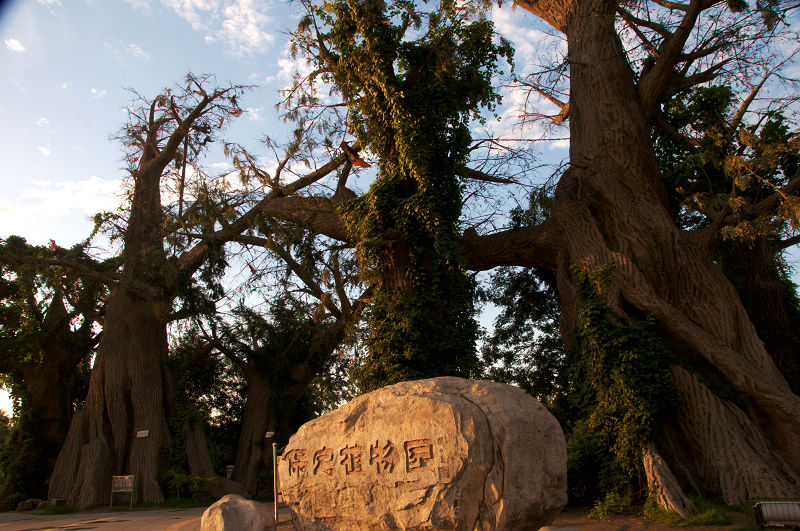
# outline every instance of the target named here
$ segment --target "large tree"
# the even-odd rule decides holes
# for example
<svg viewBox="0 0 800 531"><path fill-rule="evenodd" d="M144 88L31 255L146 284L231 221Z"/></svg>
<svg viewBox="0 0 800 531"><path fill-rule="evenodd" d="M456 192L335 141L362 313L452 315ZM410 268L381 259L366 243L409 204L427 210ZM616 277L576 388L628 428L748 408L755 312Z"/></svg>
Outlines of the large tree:
<svg viewBox="0 0 800 531"><path fill-rule="evenodd" d="M549 95L563 107L556 119L570 121L569 165L556 186L551 218L537 225L483 236L470 229L461 236L462 265L479 271L506 264L555 270L562 307L560 325L567 347L581 350L586 370L603 366L608 373L589 373L600 409L593 421L607 428L620 463L644 468L650 489L661 506L685 514L691 507L686 491L720 494L727 503L741 503L755 496L796 496L800 490L800 463L794 450L800 442L800 397L794 394L773 355L766 347L733 284L717 263L719 244L752 221L797 219L799 176L796 169L773 176L771 193L751 196L735 193L742 180L736 167L759 173L752 148L747 146L718 162L727 171L727 202L701 209L706 221L686 227L675 213L673 192L664 180L651 134L667 98L734 71L743 80L754 73L747 67L764 60L772 26L781 16L779 3L750 8L742 3L696 0L685 3L662 0L625 6L606 0L525 0L518 3L562 34L567 43L568 103ZM301 23L299 40L311 61L337 85L355 118L352 125L362 144L390 168L396 155L429 145L407 142L405 135L416 132L408 107L391 107L397 102L411 101L418 71L437 70L435 79L454 80L460 71L449 63L450 40L433 38L426 53L387 59L387 35L400 35L420 21L412 5L353 1L329 3L309 9L313 19ZM333 237L368 246L378 271L413 280L416 274L406 255L396 255L409 239L401 232L386 232L398 217L381 208L403 203L383 203L376 187L352 208L340 210L346 223L354 210L367 220L374 214L379 224L344 231L335 211L316 198L303 213L278 213ZM724 135L742 135L753 98L744 94L737 115ZM424 42L425 30L400 39L402 52ZM617 397L627 397L637 408L627 416ZM394 185L392 201L402 201L402 180ZM797 136L789 135L787 146L797 152ZM346 31L354 44L345 46L338 39ZM365 70L373 81L357 83ZM462 175L482 177L480 173L461 170ZM429 211L436 220L439 204ZM381 258L393 258L382 269ZM434 310L430 322L440 322ZM755 79L752 95L761 86Z"/></svg>
<svg viewBox="0 0 800 531"><path fill-rule="evenodd" d="M140 96L129 108L130 120L119 136L127 151L130 175L129 197L121 213L100 215L96 219L123 248L121 270L108 272L97 263L76 261L69 254L57 252L47 259L13 252L7 259L44 266L65 266L84 278L105 283L111 290L105 308L103 332L84 407L76 413L50 479L49 498L66 498L70 505L86 507L104 503L113 474L134 474L137 499L147 503L160 503L164 498L157 479L168 466L164 450L171 439L167 421L170 405L169 378L166 366L168 349L167 323L213 310L213 301L222 295L218 280L225 267L224 244L259 224L266 216L291 212L325 221L308 210L297 212L297 198L290 196L326 177L347 161L346 154L337 154L328 163L286 183L282 173L298 150L299 140L292 143L272 176L259 169L249 174L242 165L242 190L228 190L225 179L208 178L198 164L205 147L217 139L216 132L232 118L242 114L237 102L245 87L208 88L210 77L189 75L184 85L168 90L149 100ZM192 425L186 441L197 447L191 454L199 457L195 467L204 475L213 473L198 425ZM335 232L339 221L331 219ZM162 205L163 196L171 199Z"/></svg>
<svg viewBox="0 0 800 531"><path fill-rule="evenodd" d="M12 396L16 402L14 427L10 438L0 454L3 477L0 497L4 502L9 496L42 497L58 451L65 438L74 409L85 397L88 380L89 358L101 337L95 327L101 318L106 291L103 283L82 279L66 268L49 268L21 262L14 263L3 260L0 264L0 374L3 386ZM0 243L0 257L10 253L22 253L29 256L49 257L59 250L53 241L50 247L30 246L22 238L11 237ZM60 250L79 262L88 262L81 244L70 250ZM114 263L107 264L113 270Z"/></svg>
<svg viewBox="0 0 800 531"><path fill-rule="evenodd" d="M346 336L360 316L365 304L364 296L352 302L348 293L353 280L339 259L340 251L324 252L313 239L298 244L301 257L294 256L289 247L272 237L245 236L236 240L262 246L274 253L285 272L277 277L282 286L271 288L267 316L241 304L233 312L235 319L230 323L220 322L208 339L213 346L224 354L243 374L246 384L246 402L232 478L242 484L250 494L256 495L259 471L271 462L271 448L264 436L269 430L285 438L300 425L294 422L298 408L312 381L330 368Z"/></svg>
<svg viewBox="0 0 800 531"><path fill-rule="evenodd" d="M50 498L67 498L69 504L85 507L104 503L112 474L134 474L137 500L147 503L161 503L163 496L157 480L164 467L162 449L170 441L167 419L170 395L166 365L168 350L166 325L173 317L173 303L178 296L192 291L191 275L205 262L179 263L181 246L189 245L186 239L172 237L169 256L164 239L178 228L185 230L209 221L203 214L203 189L195 192L196 201L184 212L187 166L191 171L193 159L212 138L215 130L231 115L241 114L236 99L242 92L241 86L206 91L203 80L189 75L184 87L169 90L141 106L132 105L130 121L120 138L128 146L132 189L128 212L122 234L124 260L119 275L104 278L110 287L103 324L103 331L84 408L75 415L50 481ZM173 176L178 197L177 213L166 216L161 199L162 187L169 176ZM104 276L87 267L85 273L100 278ZM137 436L137 432L146 432L146 437Z"/></svg>

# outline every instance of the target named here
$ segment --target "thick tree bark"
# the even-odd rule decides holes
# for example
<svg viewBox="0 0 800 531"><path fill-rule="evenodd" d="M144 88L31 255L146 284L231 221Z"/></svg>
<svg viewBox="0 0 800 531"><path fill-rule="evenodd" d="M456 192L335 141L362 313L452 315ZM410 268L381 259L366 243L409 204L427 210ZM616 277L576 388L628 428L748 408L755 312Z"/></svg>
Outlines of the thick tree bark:
<svg viewBox="0 0 800 531"><path fill-rule="evenodd" d="M245 412L240 435L232 479L242 484L248 493L252 495L257 495L257 483L259 471L267 464L271 462L271 447L265 438L266 431L274 430L274 394L269 383L268 375L261 373L254 368L250 367L245 369L245 376L247 383L247 392Z"/></svg>
<svg viewBox="0 0 800 531"><path fill-rule="evenodd" d="M236 494L242 496L247 496L247 491L241 483L216 475L208 450L205 434L201 423L196 422L185 425L186 450L189 474L209 479L211 483L211 497L219 498L227 494Z"/></svg>
<svg viewBox="0 0 800 531"><path fill-rule="evenodd" d="M128 227L125 238L125 263L121 280L112 290L108 300L99 352L93 368L84 414L73 422L86 423L86 429L72 430L58 458L50 485L50 498L67 498L69 504L83 508L105 503L110 487L111 475L135 475L136 500L146 503L162 503L163 495L157 481L162 467L161 448L170 442L167 421L167 352L166 317L170 304L164 293L166 262L161 233L160 168L150 164L145 156L137 173ZM142 283L152 287L145 290L134 288ZM147 431L147 437L136 436L140 431Z"/></svg>
<svg viewBox="0 0 800 531"><path fill-rule="evenodd" d="M84 508L105 503L112 475L134 474L137 499L145 503L162 503L163 496L157 482L160 470L160 449L170 441L167 425L166 367L167 345L166 328L163 318L154 311L158 306L155 300L141 299L121 286L113 290L109 300L100 351L94 365L84 412L88 426L82 440L71 432L58 459L50 485L50 498L67 498L69 504ZM137 437L137 432L147 430L147 437Z"/></svg>
<svg viewBox="0 0 800 531"><path fill-rule="evenodd" d="M615 2L589 0L578 3L564 29L568 42L570 69L570 153L571 165L557 186L554 214L563 245L559 254L558 279L563 309L561 326L565 338L575 325L579 295L569 269L574 265L594 269L613 262L616 266L608 294L608 305L636 321L647 315L654 315L664 339L686 358L686 363L706 379L727 384L742 397L743 408L715 397L702 382L680 367L673 371L673 383L684 402L671 438L691 448L695 459L690 463L678 463L678 452L664 451L661 469L665 474L669 467L685 469L683 489L695 484L721 494L727 503L742 503L752 496L783 496L800 493L800 463L795 449L800 447L800 402L764 348L733 287L712 260L711 239L679 231L671 219L649 136L647 117L614 27ZM658 474L651 474L652 486L664 494L658 500L685 500L676 482L657 480ZM663 501L665 508L675 510L676 506Z"/></svg>
<svg viewBox="0 0 800 531"><path fill-rule="evenodd" d="M795 395L800 391L800 335L797 330L798 312L793 306L791 289L783 277L776 261L774 248L766 238L760 237L751 242L734 242L731 257L722 260L722 264L728 278L732 279L748 314L767 350L786 379Z"/></svg>

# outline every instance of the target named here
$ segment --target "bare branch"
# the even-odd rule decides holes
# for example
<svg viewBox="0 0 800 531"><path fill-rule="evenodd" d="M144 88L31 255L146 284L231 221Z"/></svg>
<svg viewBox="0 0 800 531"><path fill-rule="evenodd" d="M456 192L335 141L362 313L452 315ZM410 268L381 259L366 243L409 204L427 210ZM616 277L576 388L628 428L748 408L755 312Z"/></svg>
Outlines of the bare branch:
<svg viewBox="0 0 800 531"><path fill-rule="evenodd" d="M779 251L795 245L800 244L800 234L794 236L781 241L777 243L776 247Z"/></svg>
<svg viewBox="0 0 800 531"><path fill-rule="evenodd" d="M458 175L466 179L503 184L519 184L518 180L499 177L466 167L462 167L457 170Z"/></svg>

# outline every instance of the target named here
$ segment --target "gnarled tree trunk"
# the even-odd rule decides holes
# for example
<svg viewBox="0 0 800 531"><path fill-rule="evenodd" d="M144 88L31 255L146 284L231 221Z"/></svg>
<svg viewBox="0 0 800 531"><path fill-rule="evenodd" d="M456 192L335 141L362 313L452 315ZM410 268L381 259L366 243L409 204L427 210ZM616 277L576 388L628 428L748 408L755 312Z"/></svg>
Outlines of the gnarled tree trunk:
<svg viewBox="0 0 800 531"><path fill-rule="evenodd" d="M271 441L266 440L265 435L269 430L274 430L274 394L269 383L269 377L252 367L247 367L245 371L247 390L245 413L240 434L232 479L242 484L250 495L257 495L257 483L259 471L271 461Z"/></svg>
<svg viewBox="0 0 800 531"><path fill-rule="evenodd" d="M100 350L94 365L84 411L73 420L73 425L59 456L50 483L49 498L67 498L67 503L83 508L105 503L109 495L112 475L135 475L135 499L145 503L162 503L163 495L157 481L162 464L161 449L169 440L167 421L168 381L166 363L168 351L166 324L169 302L163 293L166 262L161 233L160 168L147 164L145 154L140 170L135 176L135 187L125 244L126 259L120 283L112 289L107 304ZM136 434L147 431L146 436Z"/></svg>
<svg viewBox="0 0 800 531"><path fill-rule="evenodd" d="M186 447L187 461L190 474L211 480L211 497L218 498L230 493L244 496L248 494L245 488L238 482L224 477L218 476L214 470L212 461L208 451L207 443L203 427L199 421L184 425L186 441Z"/></svg>
<svg viewBox="0 0 800 531"><path fill-rule="evenodd" d="M740 504L755 496L783 496L800 494L800 398L794 394L760 340L733 286L711 259L716 238L711 229L698 233L681 232L672 220L649 135L648 114L614 28L615 3L602 0L563 2L567 14L560 28L567 36L570 67L570 167L558 184L553 214L560 229L562 247L559 256L558 282L562 301L562 329L565 338L574 327L580 296L570 270L575 265L593 270L611 262L616 265L608 295L608 305L635 321L649 315L656 316L659 333L686 361L686 367L673 367L672 380L682 403L678 416L668 428L672 444L662 447L662 473L669 468L683 479L682 489L694 485L713 493L721 493L726 503ZM716 396L693 373L731 387L740 395L744 408ZM670 500L685 499L677 482L662 481L656 486Z"/></svg>
<svg viewBox="0 0 800 531"><path fill-rule="evenodd" d="M235 101L241 89L237 87L207 92L199 79L189 74L184 92L168 91L149 102L147 108L131 113L127 142L139 150L130 160L139 163L131 172L134 183L130 212L124 238L124 264L120 280L113 285L107 303L100 348L93 370L85 406L73 419L67 439L59 455L50 483L49 498L66 498L68 503L82 508L108 502L112 475L135 475L135 497L140 502L158 504L164 500L157 479L167 465L161 450L170 440L167 422L169 377L166 365L168 350L166 327L168 315L181 283L179 277L191 276L205 261L207 246L196 248L173 260L167 260L164 245L164 220L161 201L161 178L168 166L177 160L188 162L189 152L179 153L180 146L188 150L198 130L207 143L212 129L207 114L211 113L213 123L239 111Z"/></svg>

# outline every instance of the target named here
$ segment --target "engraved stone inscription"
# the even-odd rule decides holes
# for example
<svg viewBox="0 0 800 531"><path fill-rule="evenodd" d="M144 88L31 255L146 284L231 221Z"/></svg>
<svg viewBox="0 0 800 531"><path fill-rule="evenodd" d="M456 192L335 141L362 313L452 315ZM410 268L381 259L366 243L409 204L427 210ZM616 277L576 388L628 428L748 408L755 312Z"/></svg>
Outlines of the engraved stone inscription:
<svg viewBox="0 0 800 531"><path fill-rule="evenodd" d="M359 474L363 474L364 472L362 465L362 460L363 446L356 444L352 446L346 446L340 450L340 455L343 456L340 464L344 465L346 475Z"/></svg>
<svg viewBox="0 0 800 531"><path fill-rule="evenodd" d="M446 482L450 480L450 471L440 463L434 466L434 443L428 438L403 441L401 446L388 439L383 442L377 440L366 445L357 443L347 444L336 453L335 449L324 446L314 451L303 448L290 449L285 451L281 459L288 464L288 476L300 478L309 474L318 477L333 476L340 470L345 476L364 475L370 469L374 470L371 474L380 476L396 474L404 457L406 472L411 473L428 470L438 473L438 482ZM309 472L309 457L311 462Z"/></svg>
<svg viewBox="0 0 800 531"><path fill-rule="evenodd" d="M316 475L321 472L331 476L335 473L335 457L333 449L330 449L323 446L323 448L315 452L313 458L314 465L313 470L313 474Z"/></svg>
<svg viewBox="0 0 800 531"><path fill-rule="evenodd" d="M400 459L400 455L391 441L387 440L386 444L381 447L376 439L375 445L370 445L370 459L369 463L375 465L378 474L385 473L392 473Z"/></svg>
<svg viewBox="0 0 800 531"><path fill-rule="evenodd" d="M433 459L433 445L431 439L419 439L408 441L404 443L406 454L406 467L408 472L427 467L429 462Z"/></svg>
<svg viewBox="0 0 800 531"><path fill-rule="evenodd" d="M298 477L302 474L306 474L307 465L307 461L306 457L307 451L306 449L292 449L284 454L282 459L288 462L289 476L291 477L293 473L296 473Z"/></svg>

